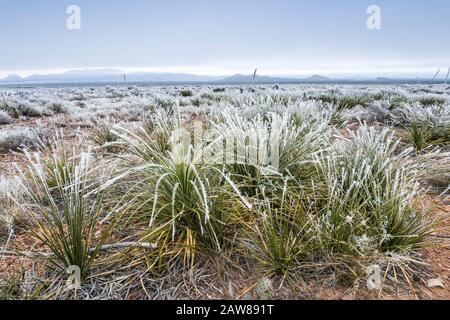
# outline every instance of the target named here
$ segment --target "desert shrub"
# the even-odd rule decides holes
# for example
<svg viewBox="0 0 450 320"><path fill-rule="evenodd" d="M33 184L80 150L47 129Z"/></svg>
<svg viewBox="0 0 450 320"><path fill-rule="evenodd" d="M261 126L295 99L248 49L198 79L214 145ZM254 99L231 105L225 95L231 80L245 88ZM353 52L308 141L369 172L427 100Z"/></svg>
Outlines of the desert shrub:
<svg viewBox="0 0 450 320"><path fill-rule="evenodd" d="M198 98L194 98L196 99L191 99L191 104L194 106L198 107L203 103L202 99Z"/></svg>
<svg viewBox="0 0 450 320"><path fill-rule="evenodd" d="M190 90L181 90L180 93L181 96L184 97L191 97L193 96L193 92Z"/></svg>
<svg viewBox="0 0 450 320"><path fill-rule="evenodd" d="M0 110L0 125L4 125L12 123L12 119L11 117L6 111Z"/></svg>
<svg viewBox="0 0 450 320"><path fill-rule="evenodd" d="M14 127L0 132L0 152L5 153L5 152L14 151L18 150L23 147L32 147L37 145L39 139L43 138L44 134L43 129L39 128L18 127Z"/></svg>
<svg viewBox="0 0 450 320"><path fill-rule="evenodd" d="M42 108L36 105L30 103L26 101L21 101L16 103L14 107L18 114L23 116L30 117L38 117L42 116Z"/></svg>
<svg viewBox="0 0 450 320"><path fill-rule="evenodd" d="M15 103L10 99L8 99L4 97L0 102L0 110L5 112L9 114L11 116L15 118L19 117L19 114L15 106Z"/></svg>
<svg viewBox="0 0 450 320"><path fill-rule="evenodd" d="M54 101L47 105L47 108L54 114L58 114L65 113L67 110L63 103L62 102L58 102Z"/></svg>
<svg viewBox="0 0 450 320"><path fill-rule="evenodd" d="M404 104L408 102L408 98L404 96L400 95L396 95L389 97L390 109L391 107L391 109L400 107Z"/></svg>
<svg viewBox="0 0 450 320"><path fill-rule="evenodd" d="M155 100L154 100L156 108L158 109L162 109L169 110L175 107L176 103L173 99L160 97L155 97Z"/></svg>
<svg viewBox="0 0 450 320"><path fill-rule="evenodd" d="M378 102L374 102L364 107L360 106L353 107L352 109L341 109L339 112L339 118L341 122L349 122L368 123L370 124L378 122L379 123L387 123L391 120L391 115L389 111L389 105L386 103Z"/></svg>
<svg viewBox="0 0 450 320"><path fill-rule="evenodd" d="M80 102L86 100L86 97L82 94L84 93L77 93L73 95L69 100L70 101L75 101Z"/></svg>

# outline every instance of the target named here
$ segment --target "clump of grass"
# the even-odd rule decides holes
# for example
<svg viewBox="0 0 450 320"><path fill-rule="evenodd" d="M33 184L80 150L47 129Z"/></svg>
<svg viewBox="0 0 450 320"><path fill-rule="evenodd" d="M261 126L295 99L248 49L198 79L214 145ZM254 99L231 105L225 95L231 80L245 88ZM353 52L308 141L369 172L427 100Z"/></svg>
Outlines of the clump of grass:
<svg viewBox="0 0 450 320"><path fill-rule="evenodd" d="M67 112L67 109L62 102L53 101L46 107L54 114L59 114Z"/></svg>
<svg viewBox="0 0 450 320"><path fill-rule="evenodd" d="M0 175L0 240L4 236L8 237L8 238L12 235L14 227L14 222L15 218L12 212L13 202L11 201L11 197L17 197L21 194L15 179Z"/></svg>
<svg viewBox="0 0 450 320"><path fill-rule="evenodd" d="M416 105L406 105L401 109L399 114L395 118L395 124L400 127L399 135L405 143L411 144L416 150L418 152L422 151L428 147L445 146L449 145L450 129L450 105L438 106L434 106L426 108Z"/></svg>
<svg viewBox="0 0 450 320"><path fill-rule="evenodd" d="M1 102L0 100L0 110L1 110L7 113L14 118L18 118L20 115L18 111L15 106L14 102L9 99L8 99L5 97L4 96Z"/></svg>
<svg viewBox="0 0 450 320"><path fill-rule="evenodd" d="M327 94L325 95L313 96L310 98L321 101L325 103L334 105L338 110L349 109L353 108L357 106L361 106L365 107L371 102L373 102L373 99L371 97L354 95L339 95Z"/></svg>
<svg viewBox="0 0 450 320"><path fill-rule="evenodd" d="M185 97L191 97L193 96L193 92L190 90L181 90L180 92L180 96Z"/></svg>
<svg viewBox="0 0 450 320"><path fill-rule="evenodd" d="M82 152L82 141L81 136L77 132L75 135L75 140L69 141L62 131L55 131L53 138L48 141L39 140L38 145L38 149L43 171L44 169L43 175L46 179L46 183L51 190L56 190L59 183L67 184L71 175L74 173L75 166L74 168L75 161Z"/></svg>
<svg viewBox="0 0 450 320"><path fill-rule="evenodd" d="M195 99L191 99L191 104L194 106L198 107L203 103L202 99L198 98L193 98Z"/></svg>
<svg viewBox="0 0 450 320"><path fill-rule="evenodd" d="M118 136L113 132L113 128L115 124L115 120L109 119L102 119L98 121L97 122L94 129L92 140L97 144L97 145L102 146L110 145L118 140Z"/></svg>
<svg viewBox="0 0 450 320"><path fill-rule="evenodd" d="M176 104L176 101L173 99L161 97L156 96L154 99L156 109L170 110L174 108Z"/></svg>
<svg viewBox="0 0 450 320"><path fill-rule="evenodd" d="M317 209L321 216L320 221L321 242L326 250L330 253L341 253L357 255L378 252L396 252L400 253L418 249L425 246L427 236L433 232L433 222L429 219L427 209L422 209L417 201L423 191L419 188L417 173L417 169L408 149L398 154L399 141L394 139L393 133L386 129L380 132L366 127L362 127L352 141L345 142L336 149L337 154L324 158L321 162L320 169L323 175L327 190L324 199L316 201Z"/></svg>
<svg viewBox="0 0 450 320"><path fill-rule="evenodd" d="M402 136L402 140L406 142L411 144L418 153L425 149L431 145L432 137L431 129L421 127L417 122L412 122L410 128L403 132Z"/></svg>
<svg viewBox="0 0 450 320"><path fill-rule="evenodd" d="M450 189L450 152L444 152L439 149L435 149L428 152L424 152L417 155L415 160L416 160L420 167L420 177L424 184L431 187L431 189L427 191L440 195L438 194L445 196Z"/></svg>
<svg viewBox="0 0 450 320"><path fill-rule="evenodd" d="M169 150L170 146L170 139L174 130L179 124L179 117L175 116L173 107L168 109L158 109L153 113L147 117L145 119L143 123L143 131L142 133L147 142L153 145L151 146L156 150L163 153Z"/></svg>
<svg viewBox="0 0 450 320"><path fill-rule="evenodd" d="M85 279L96 258L101 245L106 239L109 233L101 230L98 223L103 214L101 199L101 193L97 193L90 197L93 185L90 153L82 153L79 157L69 160L62 168L60 163L54 163L53 167L59 169L54 171L52 179L47 176L48 171L39 154L32 154L25 152L30 165L24 170L18 169L21 176L20 187L28 201L23 202L20 198L14 200L24 215L25 223L30 226L27 231L48 248L52 254L48 257L52 264L63 272L71 265L80 268L81 280ZM56 184L52 186L48 183L54 179Z"/></svg>
<svg viewBox="0 0 450 320"><path fill-rule="evenodd" d="M426 107L430 106L439 105L443 105L446 101L446 100L442 98L434 97L426 96L428 97L423 97L417 100L422 105Z"/></svg>
<svg viewBox="0 0 450 320"><path fill-rule="evenodd" d="M195 155L196 150L183 146L176 146L167 151L160 150L158 145L147 136L141 137L126 130L122 129L121 138L129 144L131 153L137 158L138 162L133 162L125 175L133 177L132 190L133 197L136 201L135 205L140 217L147 217L149 229L142 237L146 241L159 243L159 250L152 254L152 267L158 269L180 259L187 265L192 265L198 254L212 254L220 252L224 240L223 233L230 215L229 208L223 204L226 187L224 183L225 178L220 172L209 165L198 163ZM193 158L190 157L190 151L194 152Z"/></svg>
<svg viewBox="0 0 450 320"><path fill-rule="evenodd" d="M322 152L327 148L329 133L327 125L330 120L331 113L321 112L315 113L316 109L306 105L302 105L297 107L293 107L281 114L270 113L251 119L247 119L243 116L225 111L217 121L213 123L213 136L223 138L216 141L216 149L220 150L222 143L226 141L227 152L236 153L233 159L229 159L226 168L231 174L234 180L242 184L243 191L254 195L260 183L265 183L264 176L269 175L291 175L307 184L311 183L311 179L316 173L314 162L314 155Z"/></svg>
<svg viewBox="0 0 450 320"><path fill-rule="evenodd" d="M310 244L314 238L312 232L312 226L302 204L302 194L292 193L288 187L287 180L285 180L281 195L274 193L270 197L263 189L260 195L261 199L257 198L251 217L245 224L242 242L247 250L254 256L259 263L269 275L277 275L290 280L293 275L299 271L299 266L303 260L309 258L311 249Z"/></svg>
<svg viewBox="0 0 450 320"><path fill-rule="evenodd" d="M0 110L0 125L4 125L12 123L12 119L11 117L6 111Z"/></svg>
<svg viewBox="0 0 450 320"><path fill-rule="evenodd" d="M39 299L40 295L44 288L44 285L40 284L31 284L25 288L23 284L27 282L26 276L23 275L19 277L13 277L9 279L5 282L0 282L0 301L28 300L32 300Z"/></svg>

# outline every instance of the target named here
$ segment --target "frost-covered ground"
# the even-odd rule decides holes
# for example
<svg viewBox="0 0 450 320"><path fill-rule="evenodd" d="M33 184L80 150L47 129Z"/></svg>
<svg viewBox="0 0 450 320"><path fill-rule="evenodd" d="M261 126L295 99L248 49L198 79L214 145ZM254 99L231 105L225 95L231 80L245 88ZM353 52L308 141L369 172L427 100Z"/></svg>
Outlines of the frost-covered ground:
<svg viewBox="0 0 450 320"><path fill-rule="evenodd" d="M450 85L271 85L267 86L211 86L36 88L0 88L0 298L26 297L73 298L74 291L65 287L67 276L61 270L73 265L81 268L82 282L76 298L239 298L328 297L317 294L317 287L336 290L333 299L352 288L356 298L378 296L366 288L367 272L377 266L385 275L381 291L386 295L426 287L429 279L448 281L449 271L437 266L450 257L441 240L448 238L448 199L450 180ZM198 121L217 136L234 139L237 145L246 145L250 137L276 137L281 141L279 165L271 176L264 175L260 164L179 163L180 152L171 147L174 130L181 126L189 130ZM429 243L442 248L430 255ZM201 146L211 146L214 142L207 139L200 141ZM443 295L448 297L448 287L444 287ZM443 292L431 292L434 298Z"/></svg>

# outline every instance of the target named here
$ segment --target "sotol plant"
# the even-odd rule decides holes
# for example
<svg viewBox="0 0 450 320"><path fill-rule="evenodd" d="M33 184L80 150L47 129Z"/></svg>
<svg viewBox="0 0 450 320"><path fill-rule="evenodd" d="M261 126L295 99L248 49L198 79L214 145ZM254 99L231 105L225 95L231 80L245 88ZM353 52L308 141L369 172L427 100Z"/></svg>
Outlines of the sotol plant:
<svg viewBox="0 0 450 320"><path fill-rule="evenodd" d="M53 164L54 171L49 179L48 163L44 164L39 154L31 154L26 152L29 164L26 170L18 169L21 176L19 182L27 202L16 198L16 203L21 209L30 234L42 242L51 252L49 259L58 269L65 270L70 266L77 266L81 273L81 280L85 279L94 262L99 250L109 233L104 230L99 230L98 220L103 216L103 211L100 192L90 196L93 184L91 162L92 158L90 153L82 153L79 157L67 160L62 166L59 162ZM95 235L98 230L100 235ZM55 161L53 158L48 161Z"/></svg>
<svg viewBox="0 0 450 320"><path fill-rule="evenodd" d="M152 140L147 136L142 137L124 129L118 129L118 135L130 146L131 158L136 160L126 164L124 173L114 179L128 178L130 195L135 200L132 209L142 221L144 217L148 219L148 229L142 236L143 241L158 242L158 250L152 253L152 266L161 267L181 257L185 264L192 264L199 253L215 253L220 252L224 241L224 234L227 230L233 208L228 204L233 198L229 190L233 184L226 176L211 164L202 163L196 158L201 147L193 149L191 145L172 145L171 151L160 150L158 143ZM193 159L189 156L193 153Z"/></svg>
<svg viewBox="0 0 450 320"><path fill-rule="evenodd" d="M418 183L417 168L415 163L411 158L411 150L398 151L399 141L394 139L393 133L387 129L381 131L363 126L351 140L342 139L331 155L327 155L320 161L319 169L323 176L327 189L324 195L315 201L316 209L320 214L318 218L321 240L324 250L334 253L350 253L358 255L365 255L371 252L404 252L420 248L425 245L426 237L433 232L434 223L428 216L428 210L421 207L417 201L422 193Z"/></svg>

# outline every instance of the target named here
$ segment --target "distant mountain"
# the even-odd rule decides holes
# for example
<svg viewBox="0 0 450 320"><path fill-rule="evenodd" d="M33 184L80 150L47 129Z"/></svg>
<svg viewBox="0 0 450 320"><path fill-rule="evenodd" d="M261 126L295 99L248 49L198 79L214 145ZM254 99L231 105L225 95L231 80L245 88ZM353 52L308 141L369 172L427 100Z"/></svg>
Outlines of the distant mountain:
<svg viewBox="0 0 450 320"><path fill-rule="evenodd" d="M8 82L12 82L21 81L23 80L23 78L15 74L10 74L12 75L9 75L5 78L1 80L0 81Z"/></svg>
<svg viewBox="0 0 450 320"><path fill-rule="evenodd" d="M57 83L91 83L100 82L113 83L117 82L124 83L124 72L112 69L103 69L101 70L74 70L59 74L34 74L28 77L22 78L16 75L11 75L3 79L0 79L0 84L34 84ZM201 82L218 81L224 77L207 76L179 73L160 73L138 72L134 72L125 74L128 82L144 82L153 83L176 82Z"/></svg>
<svg viewBox="0 0 450 320"><path fill-rule="evenodd" d="M130 72L126 74L126 79L129 84L136 83L160 84L195 83L228 84L268 84L325 83L329 82L344 83L416 83L417 79L397 79L384 77L360 79L355 78L343 79L334 79L316 74L307 78L301 78L297 76L287 77L266 76L258 75L253 80L253 75L236 74L231 76L209 76L180 73L163 73L141 72ZM0 85L29 85L64 84L88 85L95 84L123 84L125 81L123 71L115 69L98 69L94 70L73 70L58 74L36 74L23 78L15 74L12 74L3 79L0 79ZM424 80L422 82L426 83L428 81Z"/></svg>
<svg viewBox="0 0 450 320"><path fill-rule="evenodd" d="M310 77L303 80L303 81L310 82L315 82L328 81L332 81L332 79L324 76L316 75L314 75Z"/></svg>
<svg viewBox="0 0 450 320"><path fill-rule="evenodd" d="M256 75L255 79L253 81L253 75L248 75L236 74L231 76L230 76L223 79L219 82L228 83L282 83L297 82L300 80L298 79L284 78L278 77L262 76Z"/></svg>
<svg viewBox="0 0 450 320"><path fill-rule="evenodd" d="M321 82L332 81L333 79L326 77L318 75L314 75L310 77L306 78L288 78L282 77L260 76L257 75L253 82L253 75L249 75L235 74L235 75L222 79L221 82L230 83L287 83L291 83L314 82Z"/></svg>
<svg viewBox="0 0 450 320"><path fill-rule="evenodd" d="M374 80L380 82L389 82L393 81L393 79L386 77L378 77Z"/></svg>

